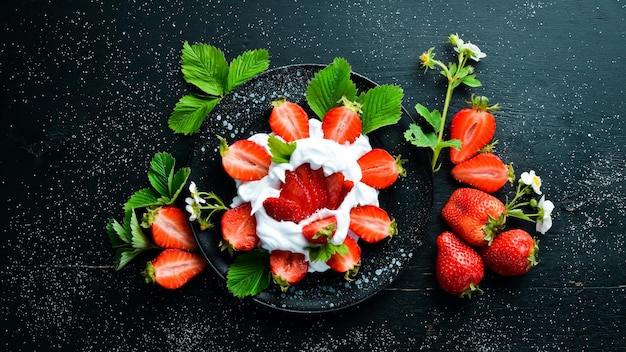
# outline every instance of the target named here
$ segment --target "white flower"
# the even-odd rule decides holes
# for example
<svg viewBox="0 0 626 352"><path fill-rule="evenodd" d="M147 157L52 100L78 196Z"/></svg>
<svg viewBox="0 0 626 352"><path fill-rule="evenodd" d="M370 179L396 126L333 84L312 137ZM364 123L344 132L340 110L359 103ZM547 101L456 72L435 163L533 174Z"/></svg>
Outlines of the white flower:
<svg viewBox="0 0 626 352"><path fill-rule="evenodd" d="M456 52L466 54L473 60L478 62L482 58L486 57L486 54L482 52L478 46L469 42L466 43L461 39L457 37L456 42L454 49Z"/></svg>
<svg viewBox="0 0 626 352"><path fill-rule="evenodd" d="M540 177L536 175L534 170L529 171L531 172L523 172L520 176L520 181L526 185L528 185L532 186L533 190L536 194L541 195L542 193L540 187L541 189L542 182Z"/></svg>
<svg viewBox="0 0 626 352"><path fill-rule="evenodd" d="M185 200L186 204L187 204L185 208L188 213L190 214L189 219L189 221L195 221L198 217L200 214L200 210L199 205L195 200L194 198L188 197Z"/></svg>
<svg viewBox="0 0 626 352"><path fill-rule="evenodd" d="M539 233L545 234L552 226L552 212L554 209L554 203L548 200L545 200L545 196L542 196L537 205L539 212L539 216L537 220L536 227L536 231L541 232Z"/></svg>
<svg viewBox="0 0 626 352"><path fill-rule="evenodd" d="M190 194L191 192L191 196L192 196L194 201L199 204L203 204L206 203L206 200L200 197L198 192L197 190L197 186L193 180L190 184L189 189Z"/></svg>

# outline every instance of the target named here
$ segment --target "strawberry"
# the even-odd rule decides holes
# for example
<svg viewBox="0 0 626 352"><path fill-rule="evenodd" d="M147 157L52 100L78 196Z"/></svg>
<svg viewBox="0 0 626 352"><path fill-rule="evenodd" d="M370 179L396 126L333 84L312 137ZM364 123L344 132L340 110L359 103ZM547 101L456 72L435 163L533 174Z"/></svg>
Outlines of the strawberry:
<svg viewBox="0 0 626 352"><path fill-rule="evenodd" d="M436 278L441 288L446 292L455 295L471 297L472 292L477 290L480 291L478 285L484 276L484 265L480 256L473 248L466 244L454 234L448 231L445 231L436 238L437 255L436 262Z"/></svg>
<svg viewBox="0 0 626 352"><path fill-rule="evenodd" d="M294 201L289 199L276 197L269 197L263 202L263 206L269 216L279 221L291 221L297 223L306 218L309 215Z"/></svg>
<svg viewBox="0 0 626 352"><path fill-rule="evenodd" d="M272 103L273 108L269 120L270 127L275 134L281 137L287 142L291 142L300 139L309 137L309 125L308 116L304 109L299 105L295 103L287 101L284 97Z"/></svg>
<svg viewBox="0 0 626 352"><path fill-rule="evenodd" d="M469 244L475 246L483 246L491 243L494 237L504 226L506 218L506 210L504 205L500 200L485 192L471 188L459 188L453 192L441 212L442 216L455 233Z"/></svg>
<svg viewBox="0 0 626 352"><path fill-rule="evenodd" d="M406 176L406 172L402 166L403 160L399 158L401 157L395 158L384 149L376 148L363 155L357 160L362 172L362 182L374 188L381 189L389 187L397 180L398 176Z"/></svg>
<svg viewBox="0 0 626 352"><path fill-rule="evenodd" d="M182 210L174 206L165 206L157 209L148 215L151 218L147 221L150 223L153 240L159 246L163 248L181 249L182 250L193 251L198 249L198 247L189 224L187 216Z"/></svg>
<svg viewBox="0 0 626 352"><path fill-rule="evenodd" d="M351 236L347 236L343 243L347 248L347 252L343 253L339 252L334 253L326 263L333 271L344 273L346 280L352 280L358 272L360 266L361 250L356 241Z"/></svg>
<svg viewBox="0 0 626 352"><path fill-rule="evenodd" d="M362 239L370 243L377 242L385 238L390 238L397 233L396 221L390 217L384 209L373 205L356 206L350 210L350 222L349 229Z"/></svg>
<svg viewBox="0 0 626 352"><path fill-rule="evenodd" d="M341 204L344 200L347 195L352 189L354 187L354 183L350 180L346 180L343 174L339 172L330 175L325 178L325 184L326 188L327 198L326 208L333 210L337 209Z"/></svg>
<svg viewBox="0 0 626 352"><path fill-rule="evenodd" d="M325 115L322 121L322 129L324 138L333 140L340 144L353 143L360 135L362 131L362 123L359 115L361 111L361 105L355 102L352 102L343 97L341 101L343 105L330 109Z"/></svg>
<svg viewBox="0 0 626 352"><path fill-rule="evenodd" d="M207 261L199 254L176 249L165 249L153 260L147 263L145 271L143 273L148 283L156 283L167 289L176 289L184 285L192 278L207 268Z"/></svg>
<svg viewBox="0 0 626 352"><path fill-rule="evenodd" d="M472 186L488 193L493 193L502 188L508 181L512 183L515 176L514 175L512 165L505 165L499 157L491 153L481 153L457 165L451 170L451 174L454 179L458 181Z"/></svg>
<svg viewBox="0 0 626 352"><path fill-rule="evenodd" d="M252 208L250 203L245 203L234 208L227 210L223 215L221 221L221 228L223 240L220 244L222 250L227 250L231 252L234 250L243 251L249 251L257 247L260 241L256 231L256 219L251 213Z"/></svg>
<svg viewBox="0 0 626 352"><path fill-rule="evenodd" d="M489 111L498 109L497 105L489 107L489 100L485 97L481 96L477 97L472 96L471 108L462 109L453 116L450 128L450 138L460 140L462 144L460 149L450 148L450 159L454 164L458 164L474 156L492 140L495 133L496 125L495 119Z"/></svg>
<svg viewBox="0 0 626 352"><path fill-rule="evenodd" d="M337 219L333 216L328 217L313 221L309 224L305 225L302 230L303 235L309 242L317 244L323 244L327 243L331 239L335 232L337 225Z"/></svg>
<svg viewBox="0 0 626 352"><path fill-rule="evenodd" d="M308 211L309 215L326 205L327 201L327 197L324 172L322 168L314 169L311 168L310 164L306 163L299 166L294 170L298 177L303 183L310 198L310 202L307 207L302 208Z"/></svg>
<svg viewBox="0 0 626 352"><path fill-rule="evenodd" d="M222 159L222 164L225 171L234 179L242 181L249 181L258 180L267 175L271 162L271 156L265 148L249 140L238 140L229 146L224 138L218 137L220 140L220 152Z"/></svg>
<svg viewBox="0 0 626 352"><path fill-rule="evenodd" d="M294 253L289 251L275 250L270 253L269 262L271 272L275 283L278 284L283 292L287 290L290 285L298 282L304 278L308 271L309 263L306 259L304 254L300 253Z"/></svg>
<svg viewBox="0 0 626 352"><path fill-rule="evenodd" d="M517 276L525 274L538 264L536 257L539 250L538 243L528 232L520 229L514 229L500 233L489 246L481 248L479 252L483 259L486 266L495 273L502 276Z"/></svg>

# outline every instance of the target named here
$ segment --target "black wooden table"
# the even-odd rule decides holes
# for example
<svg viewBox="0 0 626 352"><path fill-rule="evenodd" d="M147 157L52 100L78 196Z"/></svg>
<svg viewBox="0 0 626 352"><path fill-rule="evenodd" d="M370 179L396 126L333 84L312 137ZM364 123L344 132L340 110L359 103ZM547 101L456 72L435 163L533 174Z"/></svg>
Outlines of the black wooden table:
<svg viewBox="0 0 626 352"><path fill-rule="evenodd" d="M0 47L1 105L0 191L3 196L0 270L1 348L8 351L76 350L83 351L342 351L477 350L481 351L626 350L626 269L625 200L624 68L626 64L626 5L619 1L427 1L362 1L340 2L292 1L88 1L6 1L1 4L2 30ZM475 66L482 88L458 90L450 110L459 110L471 93L486 95L503 107L497 116L498 153L520 171L534 169L544 180L543 190L555 204L553 228L541 238L540 265L525 277L502 279L486 274L483 293L465 301L441 292L434 277L435 237L446 227L438 214L456 184L449 176L449 162L434 176L435 190L431 219L419 250L399 279L375 297L357 306L329 314L297 315L269 310L249 301L232 298L216 275L208 270L180 290L167 291L141 281L142 259L116 273L104 227L110 218L119 216L122 204L133 191L145 186L149 158L160 150L170 152L179 160L187 160L195 138L175 135L166 124L175 103L188 90L179 71L182 42L206 42L225 50L229 60L246 49L265 48L271 53L271 68L300 63L328 64L336 57L345 57L355 71L379 83L397 84L405 90L404 105L416 119L415 103L441 108L445 85L433 70L425 74L419 66L419 54L431 47L446 61L453 56L445 41L451 32L475 43L488 55Z"/></svg>

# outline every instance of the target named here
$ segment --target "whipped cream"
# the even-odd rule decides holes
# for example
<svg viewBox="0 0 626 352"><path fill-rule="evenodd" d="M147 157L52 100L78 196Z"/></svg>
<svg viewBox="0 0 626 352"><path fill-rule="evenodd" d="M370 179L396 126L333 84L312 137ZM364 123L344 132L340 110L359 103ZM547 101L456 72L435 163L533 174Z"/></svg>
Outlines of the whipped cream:
<svg viewBox="0 0 626 352"><path fill-rule="evenodd" d="M340 246L348 235L355 236L349 231L350 211L355 206L368 204L378 206L378 190L360 182L362 175L357 160L372 149L368 138L362 134L351 144L347 143L343 145L323 137L320 120L310 118L309 122L310 138L296 140L296 148L290 158L290 163L271 164L268 175L258 181L237 182L237 195L230 206L235 206L248 202L252 204L252 214L256 217L257 233L260 239L260 246L268 251L283 250L304 254L308 260L308 247L312 246L302 234L302 228L313 221L334 215L337 220L337 229L330 243ZM309 163L312 169L322 168L326 176L340 171L345 178L353 182L354 186L337 209L333 210L324 208L318 210L309 217L298 223L286 221L278 221L268 215L263 206L263 201L269 197L279 197L281 186L285 179L285 172L293 170L304 163ZM269 135L264 133L252 135L249 139L266 148L269 152L268 141ZM309 271L324 271L329 268L324 262L310 262Z"/></svg>

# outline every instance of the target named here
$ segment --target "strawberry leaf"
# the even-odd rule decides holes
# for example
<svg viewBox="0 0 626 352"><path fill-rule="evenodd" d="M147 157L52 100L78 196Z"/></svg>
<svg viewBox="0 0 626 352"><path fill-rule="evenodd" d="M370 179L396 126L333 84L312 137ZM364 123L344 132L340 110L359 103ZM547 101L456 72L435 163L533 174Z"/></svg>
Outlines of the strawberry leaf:
<svg viewBox="0 0 626 352"><path fill-rule="evenodd" d="M428 133L424 133L420 126L416 124L410 124L409 129L405 131L404 135L406 140L412 144L418 147L424 147L435 148L438 144L437 135L433 132Z"/></svg>
<svg viewBox="0 0 626 352"><path fill-rule="evenodd" d="M231 265L227 274L227 286L229 291L236 297L242 298L248 296L253 296L259 293L269 286L271 278L269 267L269 252L258 249L243 254L237 257L232 265Z"/></svg>
<svg viewBox="0 0 626 352"><path fill-rule="evenodd" d="M351 101L355 100L357 91L355 84L350 80L351 67L345 59L341 58L335 58L333 62L316 74L308 85L306 93L306 98L309 105L316 115L322 120L324 116L331 108L339 105L339 101L344 97Z"/></svg>
<svg viewBox="0 0 626 352"><path fill-rule="evenodd" d="M186 135L190 135L198 132L202 124L209 114L215 107L220 102L220 98L216 97L202 97L190 94L182 97L177 103L168 121L168 125L174 132Z"/></svg>
<svg viewBox="0 0 626 352"><path fill-rule="evenodd" d="M170 196L170 189L171 179L174 171L175 161L173 157L167 153L163 152L155 154L150 164L150 168L148 172L148 178L153 188L161 195L165 197Z"/></svg>
<svg viewBox="0 0 626 352"><path fill-rule="evenodd" d="M344 244L339 245L335 245L331 243L327 243L323 245L316 247L309 247L309 257L311 261L318 261L325 262L329 260L331 256L338 252L341 255L348 255L349 251L348 247Z"/></svg>
<svg viewBox="0 0 626 352"><path fill-rule="evenodd" d="M402 88L392 85L383 85L375 87L360 95L356 101L362 105L361 121L362 119L362 133L366 134L381 127L397 123L400 119L402 114L401 105L404 94Z"/></svg>
<svg viewBox="0 0 626 352"><path fill-rule="evenodd" d="M170 192L170 197L173 203L177 198L180 193L183 189L191 172L191 169L187 167L184 167L175 172L169 186Z"/></svg>
<svg viewBox="0 0 626 352"><path fill-rule="evenodd" d="M133 194L124 205L124 210L128 211L137 208L141 208L161 205L161 201L158 194L152 189L148 188L143 188Z"/></svg>
<svg viewBox="0 0 626 352"><path fill-rule="evenodd" d="M440 127L442 118L440 112L437 110L430 111L424 106L418 103L415 108L419 115L423 117L433 128L436 133L439 132Z"/></svg>
<svg viewBox="0 0 626 352"><path fill-rule="evenodd" d="M107 233L111 244L116 250L114 257L114 265L116 270L120 270L137 255L147 250L157 248L144 234L141 228L137 217L134 211L130 210L125 212L124 220L122 224L113 219L107 225Z"/></svg>
<svg viewBox="0 0 626 352"><path fill-rule="evenodd" d="M269 66L269 54L267 50L263 49L257 49L244 52L232 61L229 68L226 89L226 93L228 93L241 84L253 77L265 71Z"/></svg>
<svg viewBox="0 0 626 352"><path fill-rule="evenodd" d="M270 153L272 156L271 161L275 163L289 163L291 155L295 151L296 147L296 143L294 142L287 143L273 135L270 135L268 139L268 145L270 149Z"/></svg>
<svg viewBox="0 0 626 352"><path fill-rule="evenodd" d="M215 96L222 96L224 93L224 89L227 85L227 78L229 70L228 64L223 52L219 49L211 45L202 43L191 45L185 40L183 47L182 54L182 71L185 81L197 87L206 93Z"/></svg>
<svg viewBox="0 0 626 352"><path fill-rule="evenodd" d="M462 81L462 83L470 87L479 87L481 86L481 82L477 79L476 79L475 75L469 75L465 77L464 77Z"/></svg>

